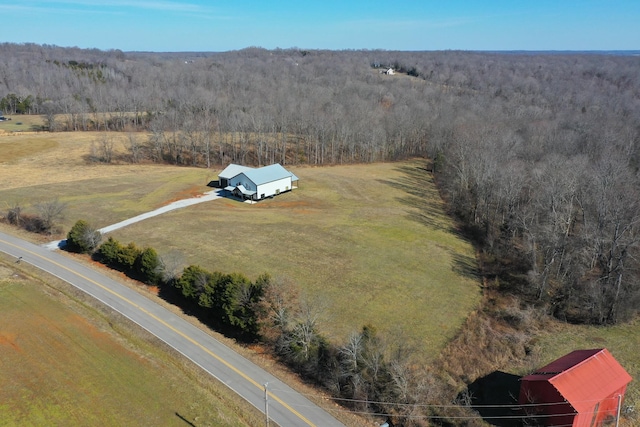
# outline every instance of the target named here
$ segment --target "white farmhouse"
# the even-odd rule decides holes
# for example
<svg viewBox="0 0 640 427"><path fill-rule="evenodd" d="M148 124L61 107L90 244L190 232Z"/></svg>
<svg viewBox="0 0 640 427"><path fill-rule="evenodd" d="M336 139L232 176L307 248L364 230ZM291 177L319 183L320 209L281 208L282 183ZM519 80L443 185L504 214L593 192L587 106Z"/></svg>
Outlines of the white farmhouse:
<svg viewBox="0 0 640 427"><path fill-rule="evenodd" d="M292 190L297 185L298 177L277 163L271 165L259 168L252 168L235 164L231 164L224 169L219 175L219 185L226 190L238 197L255 201L275 196L283 192Z"/></svg>

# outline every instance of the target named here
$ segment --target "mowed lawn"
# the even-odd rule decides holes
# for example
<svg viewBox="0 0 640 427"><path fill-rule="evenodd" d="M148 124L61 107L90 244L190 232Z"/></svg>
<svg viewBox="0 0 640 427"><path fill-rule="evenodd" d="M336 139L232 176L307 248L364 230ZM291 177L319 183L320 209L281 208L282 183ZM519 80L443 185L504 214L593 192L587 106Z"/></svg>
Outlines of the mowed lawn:
<svg viewBox="0 0 640 427"><path fill-rule="evenodd" d="M42 426L47 425L70 426L239 426L262 425L262 418L223 386L199 385L194 376L203 374L185 370L182 362L128 334L119 332L117 327L97 313L34 279L26 276L0 260L0 426Z"/></svg>
<svg viewBox="0 0 640 427"><path fill-rule="evenodd" d="M368 323L380 331L417 347L427 357L434 356L459 328L467 315L479 302L479 286L474 273L474 254L471 245L454 232L452 222L443 214L440 200L428 173L423 170L425 161L400 163L342 166L318 168L305 167L292 169L300 179L299 189L253 205L227 199L219 200L168 213L114 232L114 236L125 243L130 241L154 247L162 253L174 249L182 251L189 263L198 264L212 271L242 272L252 278L265 272L297 283L312 306L322 311L321 329L338 342Z"/></svg>
<svg viewBox="0 0 640 427"><path fill-rule="evenodd" d="M447 216L424 160L406 162L326 167L290 167L300 180L298 189L253 205L227 199L212 201L152 218L112 233L121 242L155 247L161 254L176 249L184 253L186 264L198 264L212 271L241 272L253 279L264 272L295 282L300 288L305 299L322 313L320 327L322 332L338 342L366 324L372 325L387 336L413 346L427 359L434 357L459 329L468 313L480 303L479 281L474 274L475 257L472 246L457 233L453 223ZM0 178L0 200L25 206L56 198L68 204L66 217L62 222L65 233L77 219L85 219L99 228L117 222L191 194L210 190L206 185L224 166L211 169L121 163L113 165L91 163L85 160L100 133L57 133L0 138L0 160L4 151L16 153L18 144L34 144L34 152L27 156L15 154L1 165ZM118 150L123 153L126 135L120 135Z"/></svg>

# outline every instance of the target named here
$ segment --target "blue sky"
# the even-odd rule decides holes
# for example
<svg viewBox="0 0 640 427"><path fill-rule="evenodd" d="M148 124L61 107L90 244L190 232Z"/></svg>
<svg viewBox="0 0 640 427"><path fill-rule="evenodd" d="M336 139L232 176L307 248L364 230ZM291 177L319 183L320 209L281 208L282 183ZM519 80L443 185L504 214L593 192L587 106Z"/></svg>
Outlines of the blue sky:
<svg viewBox="0 0 640 427"><path fill-rule="evenodd" d="M147 51L227 51L252 46L271 48L424 50L640 50L640 0L495 0L473 1L451 0L416 0L394 1L366 0L319 1L197 0L54 0L48 1L0 0L0 42L27 42L89 48Z"/></svg>

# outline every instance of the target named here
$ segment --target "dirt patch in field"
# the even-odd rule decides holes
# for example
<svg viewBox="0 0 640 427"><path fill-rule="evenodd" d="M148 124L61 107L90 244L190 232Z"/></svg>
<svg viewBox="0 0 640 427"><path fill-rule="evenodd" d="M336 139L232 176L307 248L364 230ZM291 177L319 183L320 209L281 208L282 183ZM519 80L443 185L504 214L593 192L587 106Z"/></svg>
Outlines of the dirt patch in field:
<svg viewBox="0 0 640 427"><path fill-rule="evenodd" d="M0 334L0 347L3 346L8 346L12 347L15 351L22 351L15 341L16 341L16 335L14 334Z"/></svg>
<svg viewBox="0 0 640 427"><path fill-rule="evenodd" d="M203 195L202 186L194 185L190 187L179 192L172 198L161 205L165 206L171 203L186 199L199 197Z"/></svg>

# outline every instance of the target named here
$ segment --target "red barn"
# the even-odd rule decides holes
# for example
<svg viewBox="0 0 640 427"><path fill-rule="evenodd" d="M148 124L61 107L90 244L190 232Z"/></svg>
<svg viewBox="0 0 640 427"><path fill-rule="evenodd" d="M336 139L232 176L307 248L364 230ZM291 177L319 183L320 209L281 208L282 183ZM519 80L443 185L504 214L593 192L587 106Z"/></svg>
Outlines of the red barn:
<svg viewBox="0 0 640 427"><path fill-rule="evenodd" d="M605 420L616 417L628 383L633 379L606 349L575 350L574 351L541 368L532 374L521 378L519 401L526 415L549 426L586 427L597 427L602 425Z"/></svg>

